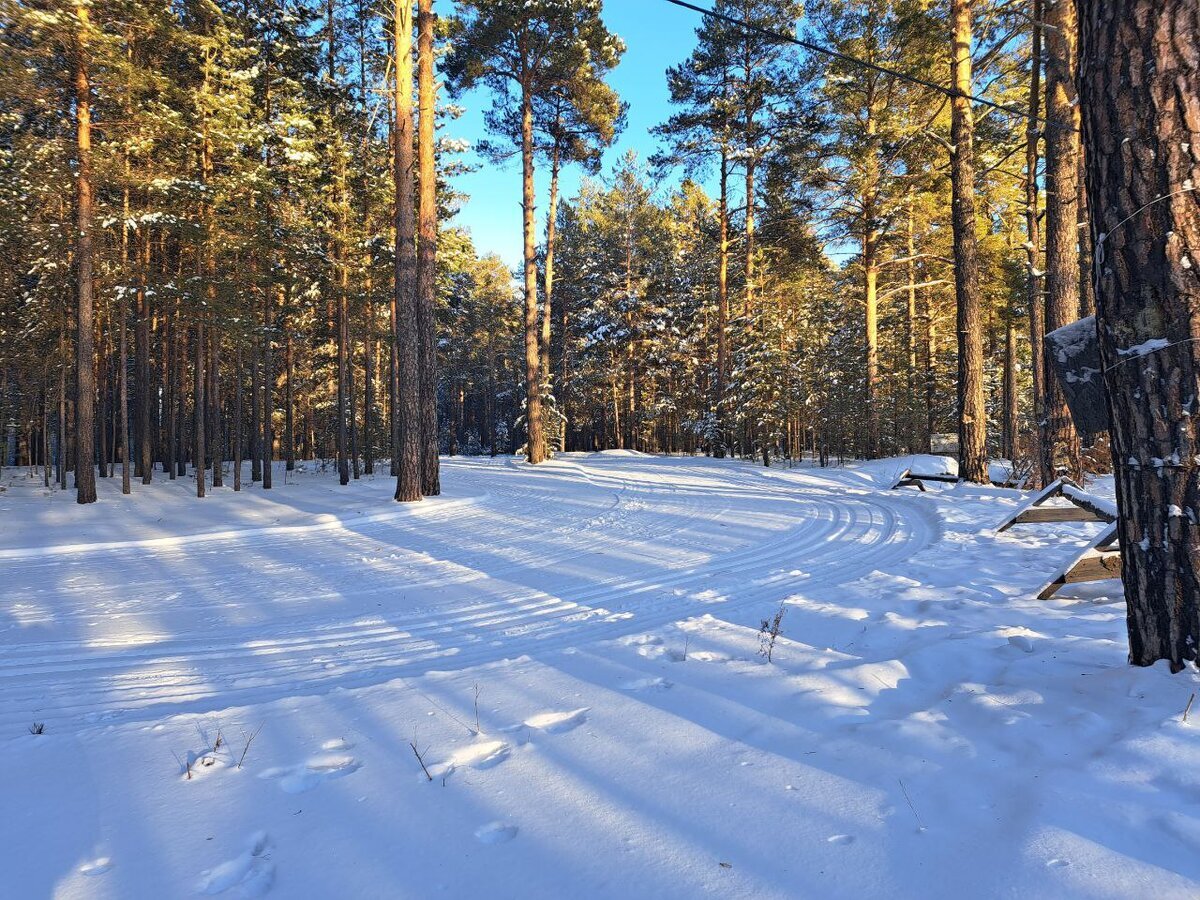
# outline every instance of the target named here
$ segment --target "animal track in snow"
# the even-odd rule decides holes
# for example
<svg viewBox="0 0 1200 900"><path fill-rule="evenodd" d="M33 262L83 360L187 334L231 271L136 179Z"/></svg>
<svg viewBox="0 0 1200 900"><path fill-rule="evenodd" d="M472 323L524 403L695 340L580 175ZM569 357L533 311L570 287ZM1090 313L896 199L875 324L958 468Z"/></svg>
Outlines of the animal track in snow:
<svg viewBox="0 0 1200 900"><path fill-rule="evenodd" d="M247 898L259 897L267 893L273 885L275 866L266 856L270 848L269 838L265 832L259 831L251 836L246 850L238 856L202 873L197 889L199 893L213 896L236 888L236 896Z"/></svg>
<svg viewBox="0 0 1200 900"><path fill-rule="evenodd" d="M536 715L525 720L523 725L550 733L561 733L571 730L586 721L585 713L590 709L586 707L567 712L549 712Z"/></svg>
<svg viewBox="0 0 1200 900"><path fill-rule="evenodd" d="M854 835L842 834L837 834L827 838L827 842L831 844L842 845L847 845L853 843L855 839Z"/></svg>
<svg viewBox="0 0 1200 900"><path fill-rule="evenodd" d="M361 768L361 763L353 757L345 754L328 753L312 757L302 765L287 767L278 767L265 770L259 777L266 779L278 778L281 789L290 794L297 794L313 790L325 781L351 774Z"/></svg>
<svg viewBox="0 0 1200 900"><path fill-rule="evenodd" d="M482 844L494 844L505 843L512 840L518 833L517 826L498 821L494 821L483 826L475 831L475 836Z"/></svg>

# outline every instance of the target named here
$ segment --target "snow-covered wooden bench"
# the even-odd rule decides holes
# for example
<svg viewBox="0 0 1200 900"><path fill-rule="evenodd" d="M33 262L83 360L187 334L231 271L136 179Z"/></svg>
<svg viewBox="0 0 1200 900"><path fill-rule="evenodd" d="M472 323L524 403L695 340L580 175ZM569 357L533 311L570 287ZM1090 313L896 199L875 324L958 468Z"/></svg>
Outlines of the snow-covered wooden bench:
<svg viewBox="0 0 1200 900"><path fill-rule="evenodd" d="M1082 583L1121 577L1122 567L1121 553L1117 546L1117 524L1113 522L1076 556L1039 591L1037 598L1043 600L1050 599L1059 590L1067 584Z"/></svg>
<svg viewBox="0 0 1200 900"><path fill-rule="evenodd" d="M996 527L997 534L1019 524L1044 523L1083 522L1097 521L1108 523L1116 522L1117 515L1115 505L1104 499L1087 493L1068 478L1060 478L1029 498L1009 514ZM1050 500L1060 496L1070 501L1071 506L1043 506Z"/></svg>
<svg viewBox="0 0 1200 900"><path fill-rule="evenodd" d="M924 474L911 472L911 469L905 469L894 479L890 489L895 489L908 486L915 486L923 493L926 489L923 482L928 481L956 484L961 480L957 475L946 473L930 473Z"/></svg>

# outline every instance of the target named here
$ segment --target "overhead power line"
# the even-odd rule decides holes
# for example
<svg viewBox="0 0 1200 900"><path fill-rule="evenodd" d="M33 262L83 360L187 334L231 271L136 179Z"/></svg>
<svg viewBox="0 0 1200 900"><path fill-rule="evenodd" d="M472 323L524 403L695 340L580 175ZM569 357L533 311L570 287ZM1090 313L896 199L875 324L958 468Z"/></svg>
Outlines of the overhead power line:
<svg viewBox="0 0 1200 900"><path fill-rule="evenodd" d="M667 3L699 13L703 16L718 20L742 29L782 43L789 43L819 54L921 86L951 98L965 98L973 102L1025 119L1031 119L1058 127L1071 127L1031 116L1026 112L982 97L962 92L957 89L926 80L914 75L887 67L790 35L778 32L681 0L665 0Z"/></svg>

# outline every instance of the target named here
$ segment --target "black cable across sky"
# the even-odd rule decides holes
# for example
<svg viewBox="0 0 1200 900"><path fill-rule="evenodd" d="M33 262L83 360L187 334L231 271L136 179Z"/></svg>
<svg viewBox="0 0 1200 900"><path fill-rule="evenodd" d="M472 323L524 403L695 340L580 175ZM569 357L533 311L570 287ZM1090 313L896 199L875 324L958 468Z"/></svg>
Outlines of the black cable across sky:
<svg viewBox="0 0 1200 900"><path fill-rule="evenodd" d="M791 43L815 53L821 54L859 67L866 68L905 81L922 86L951 98L964 97L970 101L1002 111L1008 114L1027 119L1031 118L1026 112L977 96L960 92L956 89L932 82L904 72L892 69L786 34L773 31L682 0L664 0L668 3L706 16L783 43ZM1033 117L1035 121L1047 121Z"/></svg>

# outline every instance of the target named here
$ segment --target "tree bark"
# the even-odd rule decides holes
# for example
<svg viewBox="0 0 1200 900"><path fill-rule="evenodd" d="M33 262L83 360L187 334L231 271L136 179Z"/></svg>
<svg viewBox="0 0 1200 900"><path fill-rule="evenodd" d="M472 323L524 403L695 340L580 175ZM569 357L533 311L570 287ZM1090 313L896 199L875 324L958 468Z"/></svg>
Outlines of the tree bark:
<svg viewBox="0 0 1200 900"><path fill-rule="evenodd" d="M419 174L418 259L416 301L416 324L418 332L420 380L421 488L424 496L440 495L439 444L435 303L437 246L438 236L435 143L434 16L431 0L418 0L418 168ZM548 367L548 333L546 355Z"/></svg>
<svg viewBox="0 0 1200 900"><path fill-rule="evenodd" d="M1046 6L1046 117L1048 122L1045 139L1046 182L1046 269L1045 328L1047 333L1077 320L1079 312L1078 200L1079 196L1079 112L1076 88L1078 23L1075 0L1055 0ZM1042 363L1043 377L1042 417L1039 421L1041 482L1046 485L1063 473L1077 478L1081 467L1079 442L1058 378L1049 377L1054 362L1047 356ZM1034 350L1049 353L1043 345Z"/></svg>
<svg viewBox="0 0 1200 900"><path fill-rule="evenodd" d="M395 192L395 289L398 320L396 336L399 376L399 460L395 500L403 502L417 501L422 498L421 457L420 378L416 283L417 265L414 226L414 173L412 19L411 0L396 3L394 20L396 136L394 188Z"/></svg>
<svg viewBox="0 0 1200 900"><path fill-rule="evenodd" d="M193 463L196 480L196 495L200 498L205 497L206 461L205 431L205 343L203 319L198 315L195 328L193 375Z"/></svg>
<svg viewBox="0 0 1200 900"><path fill-rule="evenodd" d="M523 52L521 78L521 134L523 233L524 247L524 332L526 399L525 419L526 423L526 457L530 464L542 463L546 458L546 446L543 423L539 351L539 318L538 313L535 214L533 107L533 85L526 60L527 54Z"/></svg>
<svg viewBox="0 0 1200 900"><path fill-rule="evenodd" d="M1035 423L1041 423L1045 375L1043 347L1045 333L1038 180L1041 98L1042 14L1042 0L1030 0L1030 16L1032 20L1030 85L1026 129L1025 191L1026 249L1028 271L1026 300L1028 309L1033 408ZM1039 426L1032 433L1034 445L1031 449L1037 463L1033 471L1037 486L1041 486L1041 439Z"/></svg>
<svg viewBox="0 0 1200 900"><path fill-rule="evenodd" d="M951 154L952 211L958 339L959 475L969 482L988 483L987 426L984 398L981 303L974 195L973 132L973 114L969 97L972 90L971 42L973 25L971 0L951 0L953 34L952 84L956 93L951 102L953 148Z"/></svg>
<svg viewBox="0 0 1200 900"><path fill-rule="evenodd" d="M76 256L77 278L76 333L76 391L75 406L76 462L75 480L78 504L96 502L96 479L94 453L95 405L96 385L93 364L94 346L93 251L92 231L93 207L91 145L91 105L87 52L87 32L90 26L88 6L80 0L76 0L75 10L78 21L72 55L76 118L77 165L76 184Z"/></svg>
<svg viewBox="0 0 1200 900"><path fill-rule="evenodd" d="M1116 482L1131 664L1147 666L1163 658L1177 672L1200 651L1200 501L1195 403L1200 390L1200 193L1196 192L1200 135L1200 8L1194 0L1081 0L1083 59L1081 82L1089 201L1093 216L1098 333L1110 404L1111 446Z"/></svg>
<svg viewBox="0 0 1200 900"><path fill-rule="evenodd" d="M727 386L728 358L728 328L729 308L728 285L729 243L728 181L729 160L727 151L723 143L720 163L718 211L719 222L717 341L717 372L714 405L716 440L712 452L715 457L723 458L725 454L726 435L724 423L725 397Z"/></svg>

